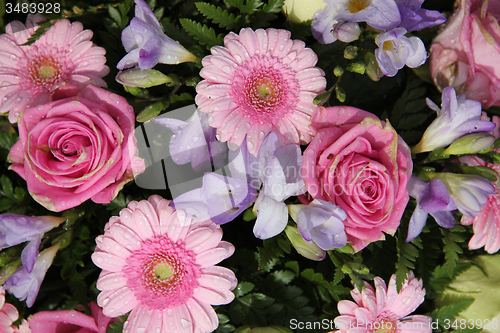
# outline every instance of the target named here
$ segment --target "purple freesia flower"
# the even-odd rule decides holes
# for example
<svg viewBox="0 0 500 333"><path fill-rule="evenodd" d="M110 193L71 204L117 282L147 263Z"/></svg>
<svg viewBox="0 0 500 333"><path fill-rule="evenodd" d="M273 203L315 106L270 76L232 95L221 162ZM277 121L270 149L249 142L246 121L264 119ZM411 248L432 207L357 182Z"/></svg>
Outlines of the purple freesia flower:
<svg viewBox="0 0 500 333"><path fill-rule="evenodd" d="M473 100L467 100L465 94L461 95L457 98L456 93L453 87L448 87L443 90L442 97L442 104L441 109L429 99L427 99L427 105L432 109L437 112L437 117L429 126L424 133L420 142L412 149L412 154L430 151L447 146L457 139L467 134L479 132L490 132L494 130L496 125L493 122L480 120L481 112L481 103Z"/></svg>
<svg viewBox="0 0 500 333"><path fill-rule="evenodd" d="M122 43L125 49L128 53L125 57L121 59L116 67L121 70L138 65L141 69L148 69L154 67L157 63L172 64L178 64L184 62L195 62L197 58L181 45L164 34L160 25L156 17L150 8L144 0L135 0L135 17L131 20L130 25L123 30L122 35Z"/></svg>
<svg viewBox="0 0 500 333"><path fill-rule="evenodd" d="M305 185L300 171L302 164L302 153L298 145L292 144L281 146L277 135L272 131L264 140L258 153L256 161L248 165L247 169L254 173L248 175L254 180L256 176L262 184L262 188L260 192L254 207L257 217L254 229L254 234L257 238L266 239L273 237L282 232L286 226L288 221L288 209L284 201L291 196L302 194L306 192Z"/></svg>
<svg viewBox="0 0 500 333"><path fill-rule="evenodd" d="M153 121L162 125L173 131L169 146L169 151L173 161L179 165L185 164L190 162L194 171L198 172L214 164L218 168L223 167L222 163L226 161L227 144L216 140L216 129L211 127L208 122L209 115L205 113L200 113L197 109L188 120L184 121L172 118L158 117L154 118Z"/></svg>
<svg viewBox="0 0 500 333"><path fill-rule="evenodd" d="M18 268L14 274L7 279L4 284L4 289L12 294L21 301L26 300L27 307L31 307L34 303L45 275L52 263L56 253L59 249L60 243L59 243L39 253L32 271L28 272L24 266Z"/></svg>
<svg viewBox="0 0 500 333"><path fill-rule="evenodd" d="M65 220L65 218L49 216L35 216L31 217L9 213L0 214L0 249L4 249L24 242L29 242L23 250L21 256L22 263L28 272L31 272L35 264L41 240L45 232L50 230L57 226Z"/></svg>
<svg viewBox="0 0 500 333"><path fill-rule="evenodd" d="M229 162L228 166L220 169L223 175L213 172L204 173L202 187L187 192L179 196L172 201L171 205L177 209L183 209L191 218L202 221L209 219L218 224L223 224L231 221L244 211L248 205L256 200L260 184L257 186L250 176L250 171L247 166L256 160L248 151L245 140L236 152L230 152Z"/></svg>
<svg viewBox="0 0 500 333"><path fill-rule="evenodd" d="M488 180L478 175L464 174L457 174L445 172L439 173L429 173L428 176L432 179L438 179L442 181L446 187L451 198L459 211L464 215L470 218L474 218L476 214L480 212L483 206L487 201L488 196L494 194L495 190L493 184Z"/></svg>
<svg viewBox="0 0 500 333"><path fill-rule="evenodd" d="M408 32L417 31L421 30L425 28L444 23L446 19L442 14L437 11L433 10L429 10L423 9L421 7L424 0L396 0L397 5L401 16L401 22L400 27L405 28Z"/></svg>
<svg viewBox="0 0 500 333"><path fill-rule="evenodd" d="M343 221L348 217L344 210L330 202L315 199L308 205L299 205L302 207L298 211L296 217L297 226L299 231L306 241L310 242L313 241L323 250L329 250L332 248L343 248L347 243L347 238L344 229Z"/></svg>
<svg viewBox="0 0 500 333"><path fill-rule="evenodd" d="M406 29L402 28L397 28L380 34L376 37L375 41L379 48L375 50L375 55L380 68L384 75L391 77L396 75L399 69L403 68L405 65L412 68L418 67L424 63L427 58L427 53L423 42L417 37L409 37L411 38L405 37Z"/></svg>
<svg viewBox="0 0 500 333"><path fill-rule="evenodd" d="M425 181L416 176L412 175L408 183L408 189L409 195L417 200L417 205L410 220L407 240L405 241L409 242L416 238L421 232L427 221L428 213L432 216L441 227L447 228L451 228L455 226L455 219L451 211L458 209L452 200L444 183L439 179L433 179L429 181Z"/></svg>
<svg viewBox="0 0 500 333"><path fill-rule="evenodd" d="M326 44L334 42L337 38L333 33L345 22L365 22L369 25L377 29L387 30L395 28L399 26L401 21L399 10L397 5L394 0L324 0L327 6L316 13L312 21L311 27L313 36L321 43Z"/></svg>

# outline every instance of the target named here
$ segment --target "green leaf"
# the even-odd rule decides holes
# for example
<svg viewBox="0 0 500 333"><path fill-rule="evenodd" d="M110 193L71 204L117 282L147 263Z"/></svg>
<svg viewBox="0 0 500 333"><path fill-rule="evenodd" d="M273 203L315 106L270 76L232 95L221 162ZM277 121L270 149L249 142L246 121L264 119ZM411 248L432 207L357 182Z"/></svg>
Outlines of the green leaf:
<svg viewBox="0 0 500 333"><path fill-rule="evenodd" d="M116 321L110 324L108 330L107 329L106 333L122 333L123 331L123 326L125 322L127 319L128 315L124 315L119 317L120 321Z"/></svg>
<svg viewBox="0 0 500 333"><path fill-rule="evenodd" d="M229 14L229 12L217 6L203 2L196 2L195 4L199 12L203 15L209 19L213 21L213 23L218 24L220 28L226 28L227 30L231 30L235 28L239 24L241 20L241 14L235 17L233 13Z"/></svg>
<svg viewBox="0 0 500 333"><path fill-rule="evenodd" d="M193 37L203 45L206 45L207 49L210 50L210 48L214 46L223 44L223 35L219 34L217 37L214 29L200 23L195 22L189 19L181 18L180 22L182 26L186 31L190 35Z"/></svg>
<svg viewBox="0 0 500 333"><path fill-rule="evenodd" d="M459 314L461 312L468 308L474 301L474 299L462 299L464 300L459 300L435 310L430 315L433 319L438 321L444 323L445 320L453 321Z"/></svg>
<svg viewBox="0 0 500 333"><path fill-rule="evenodd" d="M239 297L243 296L253 290L255 286L253 283L244 281L239 283L238 284L236 288L235 287L234 293Z"/></svg>
<svg viewBox="0 0 500 333"><path fill-rule="evenodd" d="M234 7L240 10L243 6L244 0L225 0L226 5L229 7Z"/></svg>
<svg viewBox="0 0 500 333"><path fill-rule="evenodd" d="M247 0L244 6L241 7L241 11L242 13L251 14L258 10L258 8L262 6L263 4L263 2L259 0Z"/></svg>
<svg viewBox="0 0 500 333"><path fill-rule="evenodd" d="M459 254L463 254L463 251L457 243L461 243L466 240L465 236L456 233L465 231L464 227L458 225L451 229L447 229L441 228L441 231L444 237L443 240L444 245L443 250L445 254L445 264L449 276L452 277L457 264L459 258Z"/></svg>
<svg viewBox="0 0 500 333"><path fill-rule="evenodd" d="M258 247L259 257L259 266L266 271L270 270L274 264L275 260L285 255L285 253L291 253L291 246L289 240L282 234L269 239L263 241L263 247Z"/></svg>
<svg viewBox="0 0 500 333"><path fill-rule="evenodd" d="M110 16L117 24L117 25L121 27L122 23L122 17L120 13L117 9L112 6L109 6L108 8L108 12Z"/></svg>
<svg viewBox="0 0 500 333"><path fill-rule="evenodd" d="M400 291L406 278L409 273L410 269L416 269L414 264L419 254L418 250L413 244L405 242L406 236L402 233L405 232L406 234L406 230L402 231L404 229L400 228L398 232L397 241L397 254L398 260L396 263L396 283L398 292Z"/></svg>
<svg viewBox="0 0 500 333"><path fill-rule="evenodd" d="M281 270L277 271L274 271L272 274L276 281L278 281L283 284L288 284L295 278L295 274L292 272L290 271L286 271Z"/></svg>
<svg viewBox="0 0 500 333"><path fill-rule="evenodd" d="M262 9L266 13L279 13L284 4L284 0L269 0L268 4L265 4Z"/></svg>

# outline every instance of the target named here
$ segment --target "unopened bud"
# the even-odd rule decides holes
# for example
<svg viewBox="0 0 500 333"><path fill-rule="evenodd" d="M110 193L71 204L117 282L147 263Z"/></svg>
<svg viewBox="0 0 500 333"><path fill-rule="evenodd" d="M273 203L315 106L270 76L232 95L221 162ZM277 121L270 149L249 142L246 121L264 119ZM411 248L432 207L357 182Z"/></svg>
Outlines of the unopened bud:
<svg viewBox="0 0 500 333"><path fill-rule="evenodd" d="M290 241L299 254L300 254L306 258L317 261L323 260L326 256L326 252L313 242L314 241L308 242L304 240L304 239L296 227L288 226L285 228L285 232Z"/></svg>
<svg viewBox="0 0 500 333"><path fill-rule="evenodd" d="M358 47L349 45L349 46L346 47L344 51L344 58L350 60L354 59L357 57L358 53Z"/></svg>
<svg viewBox="0 0 500 333"><path fill-rule="evenodd" d="M171 82L172 80L171 78L156 70L152 69L146 69L134 68L124 71L120 71L115 78L117 82L125 86L143 88L147 88Z"/></svg>
<svg viewBox="0 0 500 333"><path fill-rule="evenodd" d="M360 62L353 63L348 65L347 70L360 74L364 74L366 69L366 66L364 62L362 61L358 61Z"/></svg>
<svg viewBox="0 0 500 333"><path fill-rule="evenodd" d="M483 133L472 133L464 136L456 140L445 150L443 154L448 155L455 155L474 154L484 150L491 146L494 143L495 139L494 135Z"/></svg>

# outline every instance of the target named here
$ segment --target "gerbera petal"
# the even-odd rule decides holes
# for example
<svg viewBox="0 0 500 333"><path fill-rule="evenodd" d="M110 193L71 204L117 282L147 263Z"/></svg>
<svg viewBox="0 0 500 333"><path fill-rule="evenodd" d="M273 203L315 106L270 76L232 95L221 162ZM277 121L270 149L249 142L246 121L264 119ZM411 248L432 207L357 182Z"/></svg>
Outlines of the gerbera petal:
<svg viewBox="0 0 500 333"><path fill-rule="evenodd" d="M127 282L126 278L125 277L122 272L113 273L109 272L110 273L103 273L99 278L96 287L100 290L107 290L105 291L120 289L126 286Z"/></svg>
<svg viewBox="0 0 500 333"><path fill-rule="evenodd" d="M197 328L202 331L210 332L214 330L218 327L218 318L214 310L203 302L199 302L194 299L190 299L187 303L190 307L189 311L192 319L195 325L195 329Z"/></svg>

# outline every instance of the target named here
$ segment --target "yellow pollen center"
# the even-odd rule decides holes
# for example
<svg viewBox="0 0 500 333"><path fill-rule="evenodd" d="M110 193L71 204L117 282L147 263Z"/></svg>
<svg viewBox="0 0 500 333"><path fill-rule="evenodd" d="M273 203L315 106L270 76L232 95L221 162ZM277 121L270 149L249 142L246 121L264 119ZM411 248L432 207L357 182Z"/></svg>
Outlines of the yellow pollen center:
<svg viewBox="0 0 500 333"><path fill-rule="evenodd" d="M271 93L268 86L264 85L262 85L257 88L257 91L260 99L266 99Z"/></svg>
<svg viewBox="0 0 500 333"><path fill-rule="evenodd" d="M352 13L356 13L366 8L371 4L371 0L348 0L347 7L348 10Z"/></svg>
<svg viewBox="0 0 500 333"><path fill-rule="evenodd" d="M394 50L394 45L392 41L385 41L383 44L382 50L383 49L385 51L390 51Z"/></svg>
<svg viewBox="0 0 500 333"><path fill-rule="evenodd" d="M44 66L39 69L39 76L44 79L51 77L54 71L54 69L50 66Z"/></svg>
<svg viewBox="0 0 500 333"><path fill-rule="evenodd" d="M373 328L374 328L373 332L376 333L396 333L397 331L397 323L395 322L383 320L380 320L375 323Z"/></svg>
<svg viewBox="0 0 500 333"><path fill-rule="evenodd" d="M159 264L155 269L155 275L159 280L164 281L170 279L173 275L173 273L170 266L166 264Z"/></svg>

